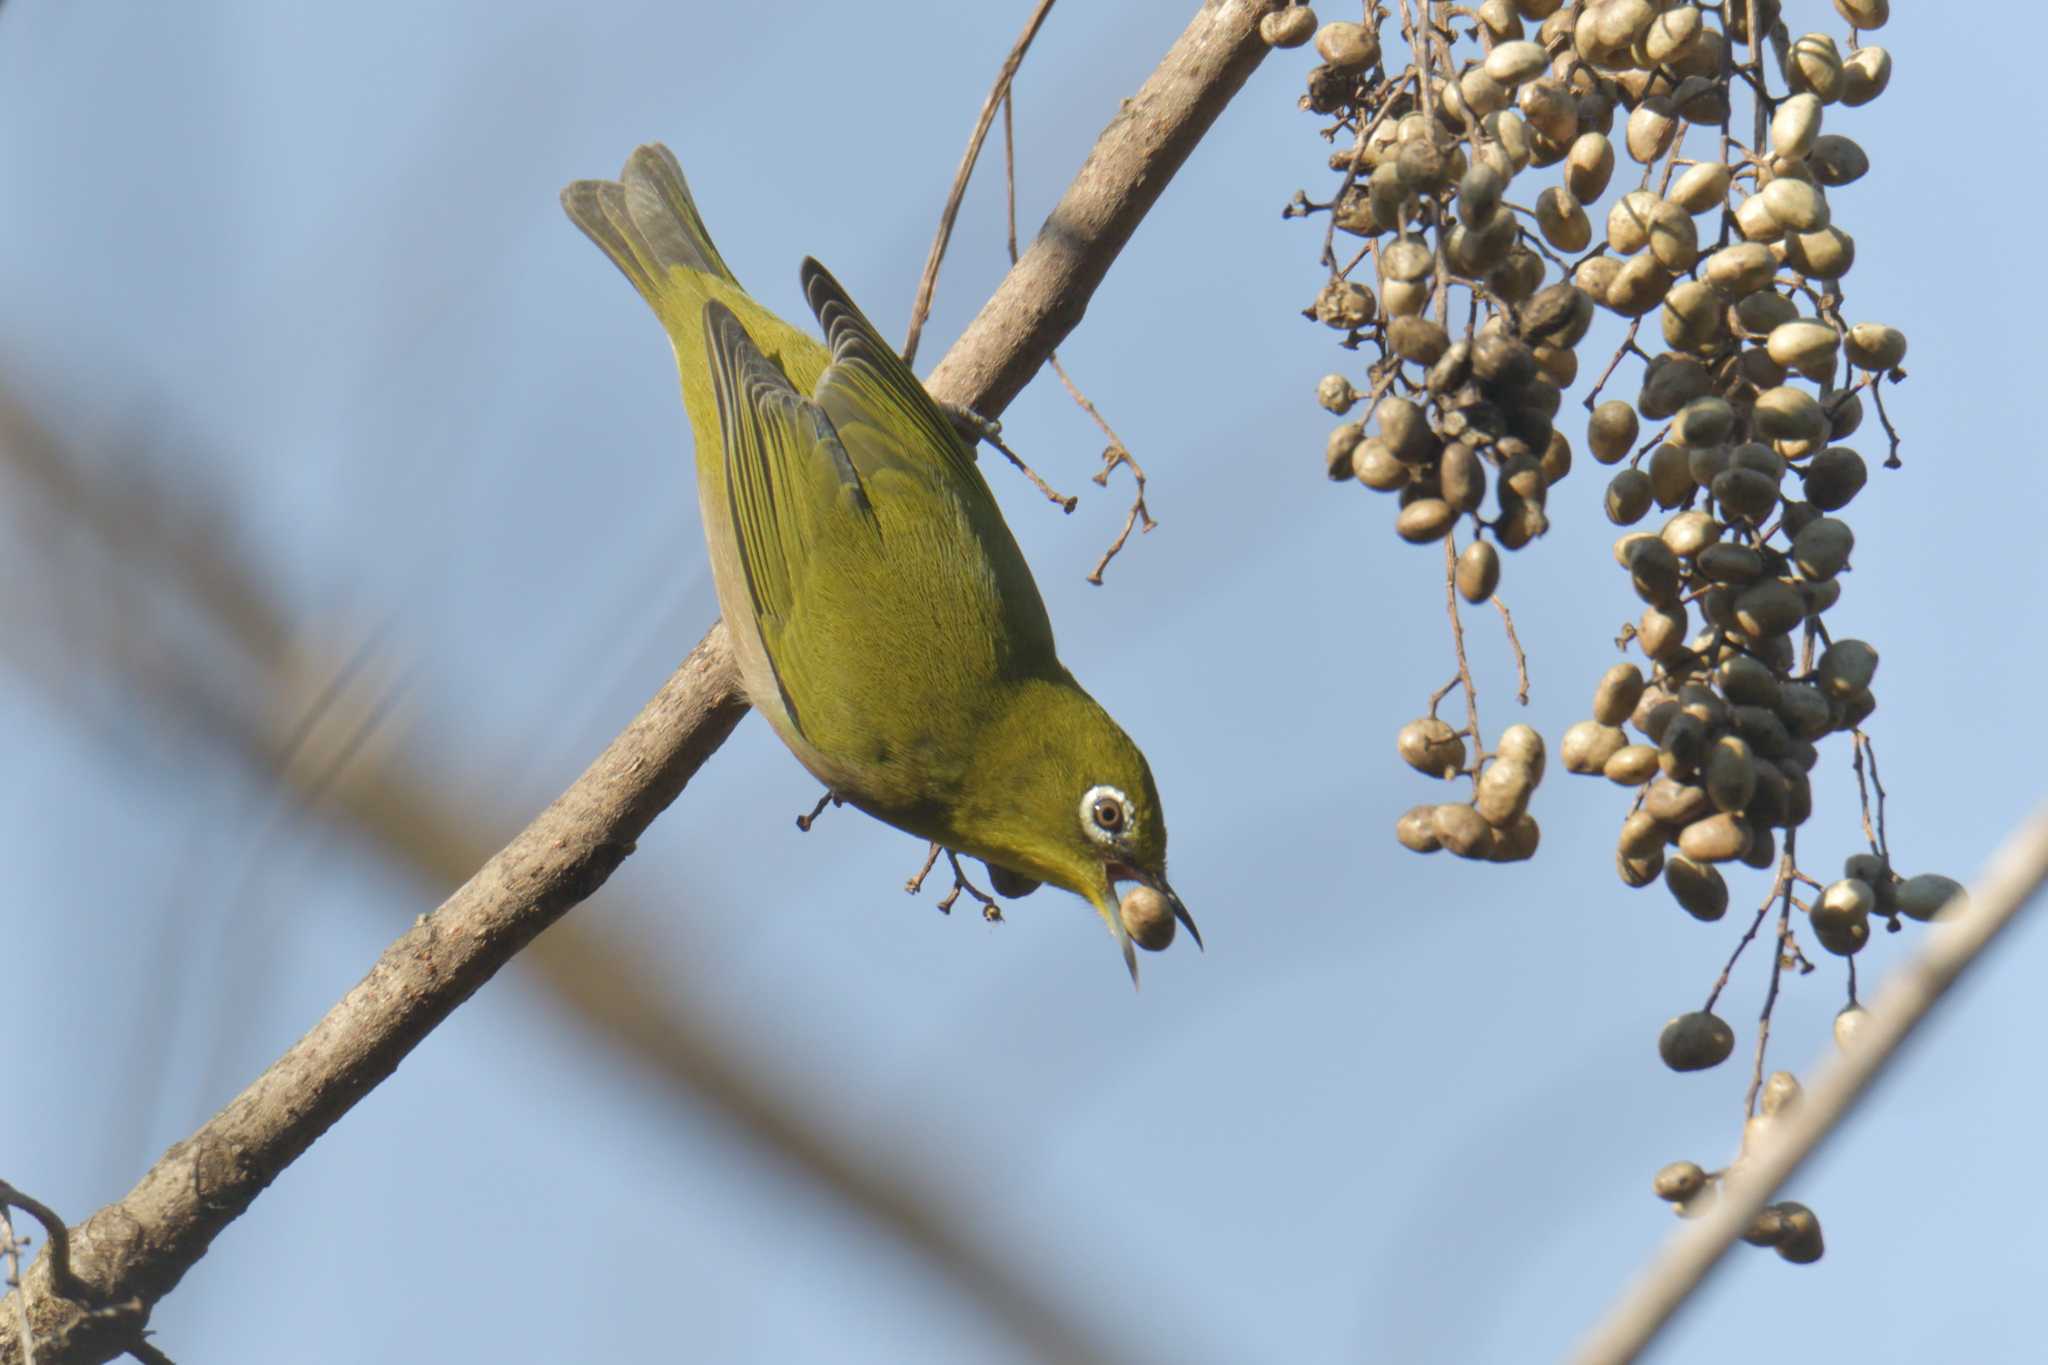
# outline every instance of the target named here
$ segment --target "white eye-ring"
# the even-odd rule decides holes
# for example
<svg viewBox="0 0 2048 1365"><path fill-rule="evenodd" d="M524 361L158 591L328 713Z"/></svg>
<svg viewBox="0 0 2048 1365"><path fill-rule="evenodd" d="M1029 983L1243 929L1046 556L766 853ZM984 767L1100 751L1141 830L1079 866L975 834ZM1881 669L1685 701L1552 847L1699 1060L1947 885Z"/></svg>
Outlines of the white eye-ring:
<svg viewBox="0 0 2048 1365"><path fill-rule="evenodd" d="M1082 798L1079 810L1083 827L1093 841L1107 845L1119 842L1128 835L1132 821L1128 799L1122 791L1112 786L1104 784L1091 787Z"/></svg>

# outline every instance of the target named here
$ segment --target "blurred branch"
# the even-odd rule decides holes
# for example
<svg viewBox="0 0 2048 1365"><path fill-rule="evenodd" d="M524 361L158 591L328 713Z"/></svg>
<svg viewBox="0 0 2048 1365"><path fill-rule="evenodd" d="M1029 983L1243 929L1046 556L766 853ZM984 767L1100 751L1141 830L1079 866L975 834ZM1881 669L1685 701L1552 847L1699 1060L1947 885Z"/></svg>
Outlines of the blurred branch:
<svg viewBox="0 0 2048 1365"><path fill-rule="evenodd" d="M167 573L253 656L266 660L278 658L288 649L289 625L236 559L222 553L219 527L195 524L184 530L164 518L165 502L145 496L106 497L107 481L87 471L72 446L47 429L10 394L0 390L0 459L22 476L72 524L87 528L102 542L139 558L145 557Z"/></svg>
<svg viewBox="0 0 2048 1365"><path fill-rule="evenodd" d="M1751 1224L1777 1190L1846 1117L1930 1011L2048 881L2048 808L2043 808L2009 838L1964 905L1951 904L1919 949L1885 984L1847 1048L1825 1060L1800 1102L1781 1118L1724 1182L1720 1197L1706 1213L1676 1232L1652 1266L1622 1295L1571 1358L1578 1365L1622 1365L1637 1358L1705 1280L1729 1247Z"/></svg>
<svg viewBox="0 0 2048 1365"><path fill-rule="evenodd" d="M188 1139L173 1146L123 1199L96 1212L71 1233L72 1270L103 1300L141 1299L141 1318L204 1254L211 1240L323 1132L392 1071L410 1050L544 927L597 889L742 716L745 708L730 696L731 663L722 630L715 628L650 703L569 789L450 898L386 950L367 976L283 1057ZM50 1361L105 1360L126 1349L139 1321L91 1315L77 1301L54 1296L46 1255L31 1268L25 1289L43 1352Z"/></svg>
<svg viewBox="0 0 2048 1365"><path fill-rule="evenodd" d="M576 783L442 905L386 950L367 975L320 1023L214 1118L171 1149L122 1200L95 1212L73 1234L74 1267L100 1299L138 1297L142 1319L270 1182L536 934L600 887L648 825L732 731L745 710L720 626L715 625L684 665ZM994 418L1081 318L1088 297L1172 175L1265 53L1257 21L1280 0L1208 0L1139 92L1123 105L1036 240L928 382L936 398ZM821 1144L811 1151L785 1131L777 1147L892 1227L1035 1351L1060 1361L1105 1358L1109 1352L1045 1304L1016 1289L1009 1272L920 1208L894 1183ZM52 1293L47 1255L31 1268L23 1291L47 1360L104 1361L127 1347L138 1321L113 1324ZM758 1095L759 1107L730 1106L743 1121L785 1120L783 1108ZM22 1358L0 1337L0 1363Z"/></svg>

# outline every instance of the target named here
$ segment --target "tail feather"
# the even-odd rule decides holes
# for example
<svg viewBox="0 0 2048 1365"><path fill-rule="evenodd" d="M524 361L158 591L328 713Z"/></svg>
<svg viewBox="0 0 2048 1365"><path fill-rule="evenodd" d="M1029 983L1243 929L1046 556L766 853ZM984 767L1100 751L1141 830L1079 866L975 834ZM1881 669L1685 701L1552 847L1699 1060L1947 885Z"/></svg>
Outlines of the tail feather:
<svg viewBox="0 0 2048 1365"><path fill-rule="evenodd" d="M659 143L640 146L628 159L618 181L577 180L563 190L561 199L568 216L609 257L651 304L667 292L670 271L678 267L732 282L734 278L712 242L690 194L675 156Z"/></svg>

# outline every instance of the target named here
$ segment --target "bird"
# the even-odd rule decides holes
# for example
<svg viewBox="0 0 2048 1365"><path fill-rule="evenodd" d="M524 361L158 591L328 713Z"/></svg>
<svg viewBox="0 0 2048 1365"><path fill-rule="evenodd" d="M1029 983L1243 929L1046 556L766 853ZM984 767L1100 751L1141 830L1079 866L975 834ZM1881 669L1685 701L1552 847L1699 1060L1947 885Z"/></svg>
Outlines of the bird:
<svg viewBox="0 0 2048 1365"><path fill-rule="evenodd" d="M745 697L833 798L954 853L981 858L1005 895L1051 883L1092 904L1116 941L1135 986L1139 970L1117 887L1149 888L1173 913L1143 946L1164 946L1177 920L1201 946L1194 920L1166 878L1167 829L1155 780L1141 749L1060 662L1047 610L1025 559L956 423L820 263L806 256L798 278L824 342L781 320L746 293L714 245L672 151L656 142L635 149L616 181L577 180L561 192L565 211L647 301L671 340L695 447L698 499L716 589Z"/></svg>

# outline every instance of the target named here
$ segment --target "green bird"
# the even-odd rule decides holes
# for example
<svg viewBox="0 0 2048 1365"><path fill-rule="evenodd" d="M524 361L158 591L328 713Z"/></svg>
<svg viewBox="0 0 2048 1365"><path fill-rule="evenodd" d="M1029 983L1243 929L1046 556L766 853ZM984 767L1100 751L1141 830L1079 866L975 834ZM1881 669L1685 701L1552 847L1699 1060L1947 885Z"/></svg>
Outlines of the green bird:
<svg viewBox="0 0 2048 1365"><path fill-rule="evenodd" d="M1006 892L1051 882L1093 903L1137 978L1132 939L1119 911L1118 883L1134 882L1159 893L1200 945L1199 931L1166 880L1167 831L1154 778L1139 748L1059 661L1045 605L1016 542L956 425L821 264L805 258L799 273L804 295L825 334L824 345L770 313L743 290L711 241L672 152L657 143L635 150L617 181L576 181L561 196L568 215L622 271L655 312L672 342L695 444L699 502L717 591L745 694L798 759L835 797L911 834L983 860Z"/></svg>

